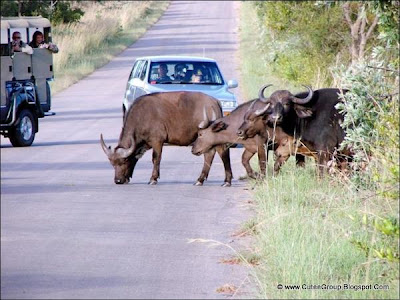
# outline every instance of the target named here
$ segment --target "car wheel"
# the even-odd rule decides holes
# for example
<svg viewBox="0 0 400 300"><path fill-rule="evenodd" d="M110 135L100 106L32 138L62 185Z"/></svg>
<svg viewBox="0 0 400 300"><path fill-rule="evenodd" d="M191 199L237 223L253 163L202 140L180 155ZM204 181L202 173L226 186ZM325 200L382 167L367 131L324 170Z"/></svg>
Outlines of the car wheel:
<svg viewBox="0 0 400 300"><path fill-rule="evenodd" d="M15 147L24 147L29 146L32 144L35 137L36 128L35 127L36 125L35 118L31 111L27 109L23 109L20 113L18 118L17 125L10 131L9 137L11 144Z"/></svg>

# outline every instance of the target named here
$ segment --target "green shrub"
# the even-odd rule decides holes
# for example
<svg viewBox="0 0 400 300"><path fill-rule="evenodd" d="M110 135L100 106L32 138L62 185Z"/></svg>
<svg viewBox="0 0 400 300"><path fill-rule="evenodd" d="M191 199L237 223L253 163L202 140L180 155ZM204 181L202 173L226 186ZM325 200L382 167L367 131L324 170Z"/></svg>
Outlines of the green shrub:
<svg viewBox="0 0 400 300"><path fill-rule="evenodd" d="M346 50L348 42L348 29L343 19L342 12L339 6L321 5L315 2L267 2L254 2L259 17L261 26L265 28L263 37L264 41L259 45L263 50L268 64L271 64L276 75L292 82L312 84L314 87L329 86L332 80L329 68L339 58L343 61L350 60Z"/></svg>

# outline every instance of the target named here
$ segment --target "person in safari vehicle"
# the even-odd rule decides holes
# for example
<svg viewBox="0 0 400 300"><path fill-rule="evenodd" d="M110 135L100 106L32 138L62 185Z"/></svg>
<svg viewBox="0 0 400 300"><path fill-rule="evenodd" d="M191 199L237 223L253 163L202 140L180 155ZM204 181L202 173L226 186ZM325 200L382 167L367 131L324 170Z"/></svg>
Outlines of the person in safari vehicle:
<svg viewBox="0 0 400 300"><path fill-rule="evenodd" d="M50 43L45 43L43 33L39 31L35 31L35 32L33 35L32 41L28 44L33 48L45 48L54 53L58 53L59 49L58 48L55 44L48 42Z"/></svg>
<svg viewBox="0 0 400 300"><path fill-rule="evenodd" d="M21 40L21 34L19 31L15 31L12 35L11 50L12 53L17 52L23 52L27 54L32 54L33 52L33 51L32 47L31 47Z"/></svg>

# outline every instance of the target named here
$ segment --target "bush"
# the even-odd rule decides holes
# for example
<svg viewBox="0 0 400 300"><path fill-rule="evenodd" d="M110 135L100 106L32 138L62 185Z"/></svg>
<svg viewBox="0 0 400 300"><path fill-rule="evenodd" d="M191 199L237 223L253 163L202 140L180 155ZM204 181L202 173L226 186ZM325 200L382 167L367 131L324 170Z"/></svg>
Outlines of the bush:
<svg viewBox="0 0 400 300"><path fill-rule="evenodd" d="M307 83L317 87L330 85L332 80L329 68L339 58L343 61L348 61L349 57L346 46L349 42L348 29L343 21L342 9L338 6L324 5L314 2L288 2L284 1L274 2L255 2L261 26L265 27L264 34L264 42L260 46L264 51L268 64L271 64L276 75L297 83Z"/></svg>

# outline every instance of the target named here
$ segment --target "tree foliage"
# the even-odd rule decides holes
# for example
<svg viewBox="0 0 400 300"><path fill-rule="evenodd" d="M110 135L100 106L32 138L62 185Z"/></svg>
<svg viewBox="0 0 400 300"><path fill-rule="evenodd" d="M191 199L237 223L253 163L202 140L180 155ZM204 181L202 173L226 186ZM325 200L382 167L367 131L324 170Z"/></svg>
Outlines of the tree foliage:
<svg viewBox="0 0 400 300"><path fill-rule="evenodd" d="M334 62L336 58L343 55L342 50L344 45L348 44L349 36L346 34L348 29L343 21L343 16L340 7L322 4L320 2L302 1L279 1L275 2L265 1L255 2L259 17L265 33L264 42L262 46L266 54L268 64L272 65L274 70L278 76L283 77L294 82L311 83L322 80L329 83L328 67Z"/></svg>
<svg viewBox="0 0 400 300"><path fill-rule="evenodd" d="M1 16L36 16L40 15L44 17L49 18L53 24L64 23L77 22L84 14L83 9L71 7L74 3L74 2L62 0L13 0L9 1L1 1Z"/></svg>

